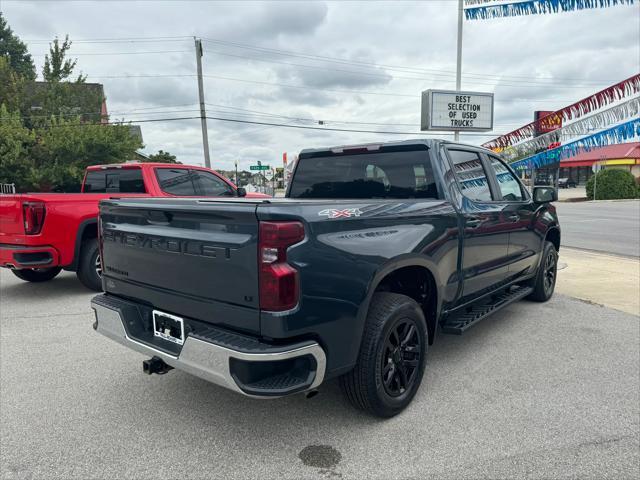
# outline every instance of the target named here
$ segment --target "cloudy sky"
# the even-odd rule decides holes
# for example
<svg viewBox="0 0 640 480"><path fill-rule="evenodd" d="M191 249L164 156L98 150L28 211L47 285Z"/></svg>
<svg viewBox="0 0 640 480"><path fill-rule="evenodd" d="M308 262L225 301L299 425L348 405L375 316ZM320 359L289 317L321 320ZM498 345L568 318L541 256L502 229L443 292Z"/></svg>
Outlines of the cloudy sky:
<svg viewBox="0 0 640 480"><path fill-rule="evenodd" d="M0 0L0 8L12 29L26 41L40 71L51 38L69 36L74 43L71 52L88 81L104 83L111 119L142 120L198 116L198 99L193 35L204 40L203 72L208 115L221 118L293 125L317 126L320 121L328 128L403 132L407 134L329 132L209 120L210 151L214 168L231 169L236 159L244 169L256 161L279 166L283 151L293 153L304 148L418 137L420 116L420 92L430 88L455 88L457 1L448 0L377 2L303 2L69 1L22 1ZM634 5L556 14L473 21L464 23L463 60L463 89L496 93L494 134L505 133L533 120L533 110L556 110L640 71L640 4ZM203 164L202 143L199 119L141 123L147 154L162 149L175 154L184 163ZM494 136L464 135L463 141L478 144Z"/></svg>

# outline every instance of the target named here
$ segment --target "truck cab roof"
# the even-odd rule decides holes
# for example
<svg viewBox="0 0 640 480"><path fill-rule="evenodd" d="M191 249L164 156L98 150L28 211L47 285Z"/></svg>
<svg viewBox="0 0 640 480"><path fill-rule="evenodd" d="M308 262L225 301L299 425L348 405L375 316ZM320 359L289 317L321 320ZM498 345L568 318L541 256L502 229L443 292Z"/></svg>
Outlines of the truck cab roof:
<svg viewBox="0 0 640 480"><path fill-rule="evenodd" d="M480 146L440 139L417 138L398 141L380 142L374 142L362 144L357 144L328 147L312 148L300 150L300 158L318 156L325 154L331 154L352 153L362 153L365 151L374 151L391 147L407 147L423 145L427 148L435 148L440 145L455 145L490 151Z"/></svg>
<svg viewBox="0 0 640 480"><path fill-rule="evenodd" d="M112 164L100 165L93 165L86 168L89 171L112 169L131 168L139 168L148 169L161 167L198 169L207 170L206 168L194 165L154 162L131 162L127 163Z"/></svg>

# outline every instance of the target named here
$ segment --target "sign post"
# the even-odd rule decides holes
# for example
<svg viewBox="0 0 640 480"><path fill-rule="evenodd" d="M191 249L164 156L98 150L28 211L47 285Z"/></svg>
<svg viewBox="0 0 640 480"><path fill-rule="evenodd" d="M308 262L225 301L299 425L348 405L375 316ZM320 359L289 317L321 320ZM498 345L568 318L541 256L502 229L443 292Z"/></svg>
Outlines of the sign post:
<svg viewBox="0 0 640 480"><path fill-rule="evenodd" d="M593 195L594 193L593 200L597 200L597 175L599 171L603 169L603 167L601 161L597 161L593 163L592 167L592 171L594 174L594 188Z"/></svg>
<svg viewBox="0 0 640 480"><path fill-rule="evenodd" d="M441 90L427 90L422 93L421 131L452 131L456 132L473 131L489 131L493 129L493 117L494 97L493 93Z"/></svg>

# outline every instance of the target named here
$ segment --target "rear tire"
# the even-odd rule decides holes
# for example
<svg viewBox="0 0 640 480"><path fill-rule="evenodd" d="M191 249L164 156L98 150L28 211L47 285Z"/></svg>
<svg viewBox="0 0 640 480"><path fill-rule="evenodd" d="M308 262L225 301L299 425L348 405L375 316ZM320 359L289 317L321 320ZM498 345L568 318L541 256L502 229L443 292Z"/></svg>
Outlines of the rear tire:
<svg viewBox="0 0 640 480"><path fill-rule="evenodd" d="M101 266L97 239L88 239L82 245L76 274L81 283L86 287L97 292L102 292Z"/></svg>
<svg viewBox="0 0 640 480"><path fill-rule="evenodd" d="M36 283L49 281L58 275L61 271L61 267L51 267L51 268L11 270L14 275L22 280Z"/></svg>
<svg viewBox="0 0 640 480"><path fill-rule="evenodd" d="M549 241L545 241L541 262L537 273L530 285L534 290L527 298L534 301L541 302L546 302L551 298L554 292L557 275L557 266L558 254L553 244Z"/></svg>
<svg viewBox="0 0 640 480"><path fill-rule="evenodd" d="M419 387L424 373L428 341L428 336L424 314L417 302L410 298L399 294L382 292L374 295L368 313L357 363L354 369L340 378L341 389L352 405L374 415L387 418L398 414L411 402Z"/></svg>

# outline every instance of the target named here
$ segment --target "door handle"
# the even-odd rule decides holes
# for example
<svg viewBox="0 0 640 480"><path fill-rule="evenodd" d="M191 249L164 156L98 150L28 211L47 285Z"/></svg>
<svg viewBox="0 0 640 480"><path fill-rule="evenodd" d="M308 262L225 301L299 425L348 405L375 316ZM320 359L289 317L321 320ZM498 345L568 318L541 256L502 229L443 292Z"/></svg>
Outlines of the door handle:
<svg viewBox="0 0 640 480"><path fill-rule="evenodd" d="M472 219L466 221L466 227L469 227L474 228L480 225L481 225L482 221L479 219Z"/></svg>
<svg viewBox="0 0 640 480"><path fill-rule="evenodd" d="M520 217L519 215L515 214L507 216L507 219L513 222L515 222L519 221Z"/></svg>

